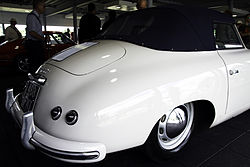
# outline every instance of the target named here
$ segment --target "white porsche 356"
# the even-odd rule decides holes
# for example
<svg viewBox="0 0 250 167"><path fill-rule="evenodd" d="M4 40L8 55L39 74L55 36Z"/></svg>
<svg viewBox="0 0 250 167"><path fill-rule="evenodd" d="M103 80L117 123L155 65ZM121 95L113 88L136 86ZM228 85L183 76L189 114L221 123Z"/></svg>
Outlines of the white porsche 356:
<svg viewBox="0 0 250 167"><path fill-rule="evenodd" d="M79 163L87 163L100 161L104 159L106 154L142 145L146 148L146 152L154 158L164 158L181 150L187 143L195 129L201 130L212 127L243 112L250 108L250 51L246 49L243 43L232 18L224 14L203 8L188 8L181 6L170 6L145 9L124 14L118 17L112 25L95 40L74 46L56 55L41 66L34 75L29 74L29 78L23 92L14 97L12 89L7 90L6 108L21 127L21 137L23 145L29 149L36 149L54 158L65 161Z"/></svg>

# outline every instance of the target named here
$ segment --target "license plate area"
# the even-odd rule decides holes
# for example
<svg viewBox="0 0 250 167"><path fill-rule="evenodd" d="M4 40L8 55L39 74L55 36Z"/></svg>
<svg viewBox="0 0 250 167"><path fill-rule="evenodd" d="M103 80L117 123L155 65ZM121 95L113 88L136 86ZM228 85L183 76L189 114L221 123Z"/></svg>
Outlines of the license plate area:
<svg viewBox="0 0 250 167"><path fill-rule="evenodd" d="M27 82L24 88L24 91L21 97L21 107L24 112L34 111L33 110L35 105L40 89L40 85L38 84L34 81L27 81Z"/></svg>

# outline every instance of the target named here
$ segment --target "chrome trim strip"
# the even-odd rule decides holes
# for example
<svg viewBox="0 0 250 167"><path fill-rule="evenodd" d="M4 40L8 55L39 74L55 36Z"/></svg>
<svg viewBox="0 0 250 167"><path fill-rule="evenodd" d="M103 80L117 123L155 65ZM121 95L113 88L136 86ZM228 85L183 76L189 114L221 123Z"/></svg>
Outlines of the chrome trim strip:
<svg viewBox="0 0 250 167"><path fill-rule="evenodd" d="M20 128L22 127L22 120L20 120L18 119L18 115L21 113L23 116L23 110L21 109L19 105L18 98L19 98L21 94L18 94L15 98L15 99L10 109L10 112L13 118Z"/></svg>
<svg viewBox="0 0 250 167"><path fill-rule="evenodd" d="M43 153L49 155L53 157L65 159L72 160L89 160L98 159L100 155L101 154L97 151L87 152L73 152L57 150L46 146L38 142L33 138L31 138L30 141L31 144L37 149Z"/></svg>

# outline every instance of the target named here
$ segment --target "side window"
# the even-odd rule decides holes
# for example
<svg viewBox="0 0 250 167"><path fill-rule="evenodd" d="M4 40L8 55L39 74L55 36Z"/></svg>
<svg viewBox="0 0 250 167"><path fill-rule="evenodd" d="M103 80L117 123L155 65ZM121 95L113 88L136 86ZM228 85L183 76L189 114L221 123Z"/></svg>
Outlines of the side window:
<svg viewBox="0 0 250 167"><path fill-rule="evenodd" d="M49 34L49 38L52 45L58 44L57 43L51 34L50 36Z"/></svg>
<svg viewBox="0 0 250 167"><path fill-rule="evenodd" d="M54 39L55 39L58 44L64 44L71 43L71 41L63 34L55 34L57 33L53 34Z"/></svg>
<svg viewBox="0 0 250 167"><path fill-rule="evenodd" d="M63 43L62 40L61 34L52 34L52 35L54 39L57 43L58 44L62 44Z"/></svg>
<svg viewBox="0 0 250 167"><path fill-rule="evenodd" d="M214 35L216 42L216 48L219 49L233 49L242 48L243 46L240 41L239 38L236 33L237 33L232 25L229 24L217 23L215 24L214 25Z"/></svg>

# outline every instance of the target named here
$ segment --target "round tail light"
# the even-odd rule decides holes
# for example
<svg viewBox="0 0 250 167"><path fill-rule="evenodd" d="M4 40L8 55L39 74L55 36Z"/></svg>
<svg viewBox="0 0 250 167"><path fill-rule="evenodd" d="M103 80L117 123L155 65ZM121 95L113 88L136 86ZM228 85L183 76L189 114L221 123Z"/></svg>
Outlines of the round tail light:
<svg viewBox="0 0 250 167"><path fill-rule="evenodd" d="M53 108L51 111L51 116L53 120L58 120L61 115L62 111L61 107L58 106L58 107Z"/></svg>
<svg viewBox="0 0 250 167"><path fill-rule="evenodd" d="M68 125L73 125L77 122L78 118L78 113L74 110L69 111L66 115L65 120Z"/></svg>

